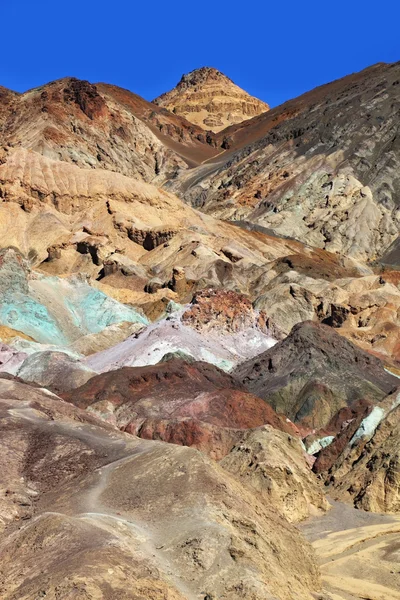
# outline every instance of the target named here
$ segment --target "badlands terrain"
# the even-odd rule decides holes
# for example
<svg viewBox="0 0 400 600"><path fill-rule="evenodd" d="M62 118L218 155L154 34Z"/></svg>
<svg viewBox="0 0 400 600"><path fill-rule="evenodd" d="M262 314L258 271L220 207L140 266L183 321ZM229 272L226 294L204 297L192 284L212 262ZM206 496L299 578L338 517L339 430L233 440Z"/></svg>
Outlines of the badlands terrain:
<svg viewBox="0 0 400 600"><path fill-rule="evenodd" d="M0 599L13 600L400 600L400 567L400 64L379 64L320 87L275 108L247 94L217 69L204 67L182 76L176 87L150 102L115 85L64 78L20 94L0 86Z"/></svg>

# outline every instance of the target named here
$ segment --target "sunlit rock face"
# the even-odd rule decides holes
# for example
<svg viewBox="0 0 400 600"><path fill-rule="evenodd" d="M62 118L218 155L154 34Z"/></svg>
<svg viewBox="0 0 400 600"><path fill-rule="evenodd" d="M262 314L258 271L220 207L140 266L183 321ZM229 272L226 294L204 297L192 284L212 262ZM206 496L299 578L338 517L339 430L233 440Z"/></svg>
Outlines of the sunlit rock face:
<svg viewBox="0 0 400 600"><path fill-rule="evenodd" d="M218 134L217 143L223 143L229 147L226 158L222 155L205 165L200 166L190 173L181 173L179 178L170 182L171 188L190 203L219 218L244 221L261 226L281 236L288 236L334 252L338 251L362 260L380 258L399 237L400 174L400 146L397 131L400 110L399 97L400 63L376 65L318 88L239 125L234 125ZM388 257L390 264L397 260L395 244Z"/></svg>
<svg viewBox="0 0 400 600"><path fill-rule="evenodd" d="M163 181L174 169L187 168L187 162L195 159L203 160L211 156L215 151L205 138L204 131L180 117L159 108L127 90L103 84L96 85L74 78L64 78L31 90L23 94L15 94L6 90L0 94L0 110L1 140L7 152L10 147L19 146L52 159L74 164L86 169L112 170L142 181ZM165 133L173 141L174 151L165 142Z"/></svg>
<svg viewBox="0 0 400 600"><path fill-rule="evenodd" d="M254 490L268 503L272 503L291 522L298 522L303 520L312 514L322 513L330 508L325 496L324 491L313 475L308 464L299 439L295 436L279 431L275 428L268 425L243 433L231 451L220 463L227 470L239 478L244 485Z"/></svg>
<svg viewBox="0 0 400 600"><path fill-rule="evenodd" d="M269 105L251 96L232 82L229 78L215 68L207 67L202 67L182 76L181 80L174 89L161 95L152 102L158 106L164 107L174 114L182 117L206 130L218 132L231 125L237 124L269 110Z"/></svg>

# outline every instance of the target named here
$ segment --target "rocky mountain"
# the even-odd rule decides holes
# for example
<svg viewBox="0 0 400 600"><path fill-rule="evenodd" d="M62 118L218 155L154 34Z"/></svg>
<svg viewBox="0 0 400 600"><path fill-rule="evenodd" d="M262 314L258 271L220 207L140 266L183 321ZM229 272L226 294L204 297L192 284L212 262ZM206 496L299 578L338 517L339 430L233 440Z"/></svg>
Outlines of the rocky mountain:
<svg viewBox="0 0 400 600"><path fill-rule="evenodd" d="M266 400L275 410L288 416L292 421L312 430L324 428L340 409L360 399L368 399L374 403L380 401L391 391L397 387L398 379L387 372L379 359L361 350L338 334L330 327L306 321L294 327L289 336L264 353L241 364L233 373L245 385L248 390Z"/></svg>
<svg viewBox="0 0 400 600"><path fill-rule="evenodd" d="M354 507L369 511L398 512L398 418L400 381L399 164L398 130L400 65L378 65L319 88L270 111L214 69L201 69L184 76L178 87L151 103L117 86L65 78L21 94L0 88L0 549L0 597L6 600L126 598L212 600L358 600L362 597L397 598L400 592L395 567L397 520L354 512ZM318 559L294 523L303 520ZM349 506L335 505L329 516L326 493ZM324 590L319 583L319 565L324 575Z"/></svg>
<svg viewBox="0 0 400 600"><path fill-rule="evenodd" d="M181 359L173 359L148 367L126 367L93 377L86 384L63 395L64 399L112 423L122 430L145 439L155 439L197 448L217 460L223 458L240 438L242 430L254 428L269 424L290 434L296 430L282 416L278 416L269 405L246 391L236 380L212 365L198 362L188 363Z"/></svg>
<svg viewBox="0 0 400 600"><path fill-rule="evenodd" d="M215 132L219 132L229 126L240 123L250 118L261 114L269 110L269 105L251 96L232 82L229 78L215 68L209 67L202 67L182 76L176 87L153 100L154 104L167 109L174 114L183 117L201 128Z"/></svg>
<svg viewBox="0 0 400 600"><path fill-rule="evenodd" d="M247 221L269 229L282 236L289 236L309 243L314 246L368 260L380 259L399 235L399 209L400 197L398 128L400 105L398 88L400 79L400 63L377 65L316 89L241 124L232 126L220 133L217 140L228 150L190 172L183 172L178 180L170 183L171 188L188 202L204 211L224 219Z"/></svg>
<svg viewBox="0 0 400 600"><path fill-rule="evenodd" d="M9 151L7 159L0 167L0 191L3 200L0 205L2 245L17 247L29 260L30 265L51 277L80 273L92 278L92 284L117 300L139 306L152 318L163 312L170 300L188 302L196 290L209 286L237 290L248 295L258 308L266 313L283 333L288 333L294 324L305 319L329 320L351 339L392 357L396 356L399 340L399 317L400 295L396 273L387 271L382 275L373 275L372 269L347 258L314 249L286 239L278 239L256 231L252 232L217 220L190 208L172 194L104 169L84 169L19 148ZM35 337L33 330L14 324L13 328L40 341L44 336ZM10 322L3 320L2 325L11 326Z"/></svg>
<svg viewBox="0 0 400 600"><path fill-rule="evenodd" d="M363 348L387 360L389 356L398 361L400 356L399 333L399 301L399 271L384 271L382 275L374 274L373 270L363 270L364 275L359 277L349 276L350 271L337 270L338 265L331 261L332 271L330 276L323 271L329 266L329 261L324 261L324 270L313 261L305 262L294 257L287 257L278 262L280 270L282 263L286 265L285 270L266 284L265 277L259 279L257 288L260 293L254 304L257 308L268 311L270 317L287 335L295 324L305 320L319 321L334 328L342 335Z"/></svg>
<svg viewBox="0 0 400 600"><path fill-rule="evenodd" d="M96 85L73 78L66 78L39 87L22 94L16 94L4 88L0 89L0 140L3 157L12 148L21 147L38 153L48 158L64 161L88 169L107 169L144 181L163 181L172 176L176 169L195 164L213 155L216 151L202 129L184 119L147 102L135 94L114 86L102 84Z"/></svg>

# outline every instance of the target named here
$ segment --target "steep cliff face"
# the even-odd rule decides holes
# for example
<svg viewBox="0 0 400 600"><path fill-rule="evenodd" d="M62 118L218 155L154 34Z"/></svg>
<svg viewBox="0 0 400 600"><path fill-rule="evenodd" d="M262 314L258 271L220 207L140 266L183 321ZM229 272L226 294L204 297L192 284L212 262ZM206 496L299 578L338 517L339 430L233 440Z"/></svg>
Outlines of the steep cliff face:
<svg viewBox="0 0 400 600"><path fill-rule="evenodd" d="M230 125L236 124L269 110L269 105L251 96L232 82L229 78L215 68L203 67L182 76L177 86L170 91L161 95L152 102L158 105L164 107L175 114L182 116L204 129L218 132Z"/></svg>

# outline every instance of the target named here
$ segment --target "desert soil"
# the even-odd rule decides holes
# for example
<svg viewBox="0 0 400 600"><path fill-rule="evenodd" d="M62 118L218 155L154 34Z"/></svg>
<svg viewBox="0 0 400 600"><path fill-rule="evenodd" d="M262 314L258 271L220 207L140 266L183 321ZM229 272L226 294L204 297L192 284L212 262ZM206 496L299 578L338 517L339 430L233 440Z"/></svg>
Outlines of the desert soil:
<svg viewBox="0 0 400 600"><path fill-rule="evenodd" d="M300 529L314 547L321 571L325 595L328 600L400 600L400 516L367 513L344 504L331 501L332 509L323 516L313 517L300 525Z"/></svg>

